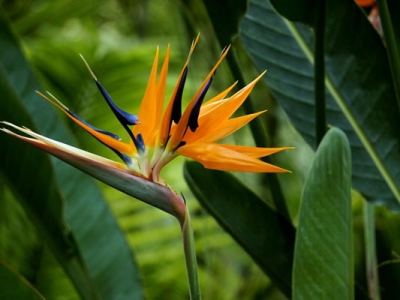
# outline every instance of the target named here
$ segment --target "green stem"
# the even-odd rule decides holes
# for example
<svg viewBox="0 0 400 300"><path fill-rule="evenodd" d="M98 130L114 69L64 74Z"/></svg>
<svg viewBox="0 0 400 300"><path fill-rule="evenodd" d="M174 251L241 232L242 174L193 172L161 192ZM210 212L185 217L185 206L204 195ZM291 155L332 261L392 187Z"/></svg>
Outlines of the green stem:
<svg viewBox="0 0 400 300"><path fill-rule="evenodd" d="M325 0L316 1L316 13L314 22L315 40L315 48L314 55L315 59L314 72L314 79L315 101L315 113L316 135L316 148L318 146L324 136L327 129L326 112L325 83L325 60L324 52L325 30L325 6L326 8Z"/></svg>
<svg viewBox="0 0 400 300"><path fill-rule="evenodd" d="M186 205L186 212L184 220L181 226L183 242L186 263L187 273L189 286L190 300L200 300L201 298L200 286L199 282L197 266L196 253L193 231L189 211Z"/></svg>
<svg viewBox="0 0 400 300"><path fill-rule="evenodd" d="M374 205L368 202L369 201L364 201L364 228L365 242L366 264L366 270L367 280L369 295L369 299L378 300L380 299L379 288L379 280L378 273L376 252L375 231L374 209Z"/></svg>
<svg viewBox="0 0 400 300"><path fill-rule="evenodd" d="M393 80L398 106L400 111L400 48L399 34L396 34L397 25L399 25L399 21L395 25L396 20L391 20L391 14L397 18L398 9L395 4L389 9L387 0L377 0L379 11L380 18L382 26L389 61L392 74Z"/></svg>

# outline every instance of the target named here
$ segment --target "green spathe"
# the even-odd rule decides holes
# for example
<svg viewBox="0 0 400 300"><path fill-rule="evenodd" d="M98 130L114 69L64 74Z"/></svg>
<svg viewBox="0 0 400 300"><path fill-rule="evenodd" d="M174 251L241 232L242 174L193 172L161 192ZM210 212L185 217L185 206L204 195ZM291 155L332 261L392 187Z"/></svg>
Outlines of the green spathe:
<svg viewBox="0 0 400 300"><path fill-rule="evenodd" d="M353 288L354 284L353 275L352 242L351 186L351 161L350 148L347 138L341 130L334 128L327 132L318 149L303 191L295 248L293 275L293 299L353 299Z"/></svg>

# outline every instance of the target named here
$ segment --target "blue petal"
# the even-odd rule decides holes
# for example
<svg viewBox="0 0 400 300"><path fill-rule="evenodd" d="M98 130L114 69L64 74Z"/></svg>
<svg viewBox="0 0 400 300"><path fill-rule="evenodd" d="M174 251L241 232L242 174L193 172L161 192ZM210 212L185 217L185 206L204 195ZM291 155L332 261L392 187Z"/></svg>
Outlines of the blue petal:
<svg viewBox="0 0 400 300"><path fill-rule="evenodd" d="M139 152L139 150L144 151L145 149L145 145L143 137L141 133L138 133L136 139L137 144L135 144L136 147Z"/></svg>
<svg viewBox="0 0 400 300"><path fill-rule="evenodd" d="M198 124L198 119L200 111L201 106L204 100L205 96L211 85L214 76L216 72L216 69L203 89L200 94L194 105L189 117L188 124L188 126L192 132L195 132L199 125ZM221 52L220 58L226 51L227 51L229 47L225 46Z"/></svg>
<svg viewBox="0 0 400 300"><path fill-rule="evenodd" d="M182 77L179 83L178 89L174 99L173 104L171 116L171 121L172 123L172 119L176 124L180 121L181 116L182 99L184 87L186 81L188 70L188 69L187 65L183 71Z"/></svg>
<svg viewBox="0 0 400 300"><path fill-rule="evenodd" d="M100 82L95 79L95 82L99 90L106 101L115 115L118 119L123 125L136 125L138 121L138 116L128 113L124 111L118 107L116 105L113 101L111 97L105 89L100 83Z"/></svg>
<svg viewBox="0 0 400 300"><path fill-rule="evenodd" d="M125 129L129 135L133 142L138 152L143 152L145 148L145 147L144 143L138 142L134 135L128 126L129 125L136 125L138 122L138 116L131 114L128 113L116 106L111 97L105 89L100 83L97 79L94 79L97 86L102 95L117 118L121 124Z"/></svg>
<svg viewBox="0 0 400 300"><path fill-rule="evenodd" d="M132 159L128 156L114 149L110 148L112 150L120 157L122 161L124 161L126 165L131 165L132 161Z"/></svg>
<svg viewBox="0 0 400 300"><path fill-rule="evenodd" d="M89 127L94 130L109 136L117 140L121 140L120 139L117 135L107 131L102 130L88 123L75 113L69 110L67 110L68 114L69 114ZM95 136L94 136L99 142L107 147L117 154L123 162L124 161L127 165L131 164L131 158L128 156L111 147L100 140Z"/></svg>
<svg viewBox="0 0 400 300"><path fill-rule="evenodd" d="M114 138L114 139L119 140L120 140L119 136L116 135L116 134L106 131L100 129L90 124L73 112L69 110L67 112L71 115L76 119L80 121L92 129L96 131L104 134Z"/></svg>
<svg viewBox="0 0 400 300"><path fill-rule="evenodd" d="M200 109L206 94L211 84L213 79L214 73L209 80L203 89L195 103L190 114L188 122L188 127L192 130L190 131L195 132L199 125L198 124L198 119L200 111Z"/></svg>

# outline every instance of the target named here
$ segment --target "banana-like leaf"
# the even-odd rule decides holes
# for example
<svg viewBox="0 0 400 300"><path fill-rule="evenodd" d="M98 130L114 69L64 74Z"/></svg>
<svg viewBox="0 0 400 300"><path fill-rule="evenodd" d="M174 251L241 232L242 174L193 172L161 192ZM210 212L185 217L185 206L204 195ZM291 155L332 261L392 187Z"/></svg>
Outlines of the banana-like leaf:
<svg viewBox="0 0 400 300"><path fill-rule="evenodd" d="M0 299L12 299L35 300L46 300L28 281L14 270L7 264L0 259L0 274L1 282Z"/></svg>
<svg viewBox="0 0 400 300"><path fill-rule="evenodd" d="M189 186L200 203L220 224L249 254L280 290L288 296L291 294L291 279L294 245L295 230L291 224L279 214L274 211L232 175L224 172L204 169L201 165L195 162L186 162L184 170L185 178Z"/></svg>
<svg viewBox="0 0 400 300"><path fill-rule="evenodd" d="M246 1L238 0L223 0L219 1L219 5L215 5L215 2L211 0L203 0L205 6L207 10L209 17L213 24L216 34L221 45L225 46L230 44L233 36L237 34L238 30L238 24L244 13L247 5Z"/></svg>
<svg viewBox="0 0 400 300"><path fill-rule="evenodd" d="M351 159L349 143L344 133L336 127L327 132L318 149L304 188L301 205L296 240L293 273L293 299L354 299L354 273L353 269L352 248L351 171Z"/></svg>
<svg viewBox="0 0 400 300"><path fill-rule="evenodd" d="M49 159L42 153L23 147L15 140L2 134L1 139L0 155L2 159L0 166L0 172L16 196L27 210L30 217L43 237L47 242L66 271L69 275L84 299L90 299L95 298L96 293L92 286L91 279L87 273L72 233L64 220L63 213L64 200L59 191ZM5 100L1 101L0 118L11 118L11 120L20 121L34 128L33 123L8 81L4 69L0 66L0 91Z"/></svg>
<svg viewBox="0 0 400 300"><path fill-rule="evenodd" d="M57 199L57 185L59 185L62 194L67 199L64 212L67 222L75 236L84 260L93 279L95 288L104 299L142 299L142 289L138 271L131 250L105 200L95 182L88 176L55 159L51 160L55 170L55 182L50 172L51 168L50 164L31 147L11 140L8 136L2 133L0 150L7 152L7 156L0 156L5 161L1 163L3 173L14 190L18 193L37 210L55 207L61 211L63 204L59 196ZM35 90L41 90L39 85L20 49L20 45L2 16L0 18L0 60L5 70L1 75L2 80L10 84L7 96L1 88L0 115L2 120L11 121L17 124L29 126L33 129L38 128L43 135L74 145L73 139L53 107L35 94ZM55 223L62 221L60 213L48 212L44 220L47 230L55 236L58 232L51 220L55 218ZM46 192L45 197L40 196L40 192ZM71 239L67 229L64 234ZM29 119L28 114L32 117L34 124Z"/></svg>
<svg viewBox="0 0 400 300"><path fill-rule="evenodd" d="M400 78L400 21L398 16L400 12L400 8L397 4L397 1L390 0L386 1L379 0L377 2L379 13L378 17L380 21L384 38L386 45L391 69L393 78L393 82L395 89L397 97L398 106L400 110L400 83L398 79Z"/></svg>
<svg viewBox="0 0 400 300"><path fill-rule="evenodd" d="M376 203L382 203L393 209L399 209L400 191L400 174L398 166L400 161L400 120L386 53L382 42L362 12L351 0L328 0L326 11L326 70L327 114L329 123L344 130L349 139L352 151L352 176L353 184L367 199ZM283 18L274 10L269 1L261 0L251 0L249 10L240 25L240 37L258 69L269 71L264 78L297 129L311 146L315 147L315 125L313 91L313 41L311 29L305 25L290 22Z"/></svg>

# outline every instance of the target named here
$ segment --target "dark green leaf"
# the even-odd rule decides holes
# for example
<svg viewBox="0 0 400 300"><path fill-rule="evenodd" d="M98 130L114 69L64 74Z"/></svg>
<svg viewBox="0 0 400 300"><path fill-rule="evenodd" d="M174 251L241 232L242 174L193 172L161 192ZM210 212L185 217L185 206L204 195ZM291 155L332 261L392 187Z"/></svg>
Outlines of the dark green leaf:
<svg viewBox="0 0 400 300"><path fill-rule="evenodd" d="M35 300L39 299L41 300L45 299L28 281L19 274L13 270L6 264L0 259L0 276L1 280L0 299L12 299Z"/></svg>
<svg viewBox="0 0 400 300"><path fill-rule="evenodd" d="M18 141L1 132L1 140L0 155L3 159L0 165L0 172L16 196L27 210L29 215L67 272L72 279L84 299L92 299L95 293L91 285L90 279L81 260L80 254L71 232L64 220L62 207L64 203L57 186L49 159L45 154L23 145ZM8 119L13 122L22 122L34 130L35 126L9 83L4 70L0 64L0 89L2 96L8 101L1 101L0 120Z"/></svg>
<svg viewBox="0 0 400 300"><path fill-rule="evenodd" d="M243 185L231 174L218 171L204 169L200 164L193 162L186 162L184 172L186 181L198 200L207 210L236 240L250 255L276 285L288 296L291 292L291 277L295 230L289 222L271 209L260 199Z"/></svg>
<svg viewBox="0 0 400 300"><path fill-rule="evenodd" d="M351 160L349 144L345 135L341 130L333 128L326 134L319 147L306 182L302 197L296 241L293 272L293 299L353 299L353 288L354 284L353 273L352 246L351 197Z"/></svg>
<svg viewBox="0 0 400 300"><path fill-rule="evenodd" d="M352 151L353 185L369 200L387 205L392 208L400 209L396 199L400 199L400 174L397 167L400 161L400 121L385 50L379 37L361 11L352 1L344 0L328 1L327 2L326 37L326 70L328 123L343 129L349 139ZM291 23L278 15L267 0L251 0L249 10L241 24L241 38L259 70L268 70L265 78L273 93L285 110L296 127L310 145L315 146L315 124L314 119L312 31L307 27L297 23Z"/></svg>
<svg viewBox="0 0 400 300"><path fill-rule="evenodd" d="M400 21L398 17L400 12L400 8L397 1L393 0L378 0L377 3L379 11L379 15L377 17L381 25L382 33L384 37L387 49L390 66L394 80L393 79L393 84L396 92L397 98L398 107L400 110L400 83L398 79L400 78L400 27L399 29Z"/></svg>
<svg viewBox="0 0 400 300"><path fill-rule="evenodd" d="M271 0L271 3L277 11L288 19L292 21L296 21L312 25L315 13L315 9L316 5L315 1L319 0L311 0L291 1L289 0L285 1L275 0Z"/></svg>
<svg viewBox="0 0 400 300"><path fill-rule="evenodd" d="M75 235L87 267L101 296L105 299L123 299L127 297L134 299L142 299L142 291L138 271L130 249L123 235L96 184L90 177L53 158L57 181L63 194L67 200L65 213L67 221ZM0 23L0 60L6 72L1 78L7 77L12 87L18 94L9 99L2 90L1 113L1 119L14 122L19 125L29 126L32 130L36 128L22 115L26 113L24 105L42 134L55 139L73 145L74 141L52 106L35 94L35 90L41 90L21 51L19 44L2 17ZM5 173L15 173L15 177L10 178L10 185L16 185L17 192L25 192L32 195L28 187L32 186L34 190L55 193L54 185L47 183L53 176L46 174L51 169L50 165L43 162L44 158L36 161L33 157L39 155L37 151L2 134L0 142L8 147L1 147L1 151L7 151L9 159ZM45 201L49 201L52 205L62 206L61 201L51 195L47 198L36 196L33 205L37 209L47 206ZM7 101L17 100L18 95L24 103L13 103L17 108L6 109ZM19 173L25 176L18 179Z"/></svg>
<svg viewBox="0 0 400 300"><path fill-rule="evenodd" d="M204 4L206 8L210 19L212 20L214 28L216 29L215 32L221 45L225 46L230 44L233 36L237 34L238 30L238 24L241 18L242 18L247 7L247 1L241 0L230 1L228 0L223 0L218 2L218 5L216 5L215 1L209 0L203 0Z"/></svg>

